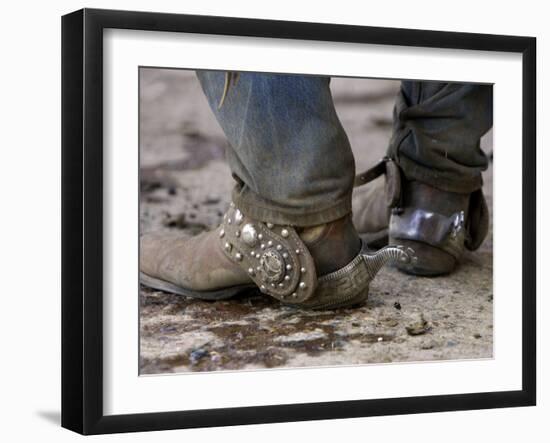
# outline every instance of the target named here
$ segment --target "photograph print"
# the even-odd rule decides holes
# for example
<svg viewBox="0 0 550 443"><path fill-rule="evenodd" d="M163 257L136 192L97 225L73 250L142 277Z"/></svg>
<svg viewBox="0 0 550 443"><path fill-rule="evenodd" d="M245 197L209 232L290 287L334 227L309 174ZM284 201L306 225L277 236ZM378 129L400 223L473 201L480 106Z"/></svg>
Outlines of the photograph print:
<svg viewBox="0 0 550 443"><path fill-rule="evenodd" d="M492 241L493 151L493 86L488 84L334 77L275 73L208 71L140 66L139 70L140 240L139 343L140 375L200 372L258 370L481 359L493 359L493 245Z"/></svg>

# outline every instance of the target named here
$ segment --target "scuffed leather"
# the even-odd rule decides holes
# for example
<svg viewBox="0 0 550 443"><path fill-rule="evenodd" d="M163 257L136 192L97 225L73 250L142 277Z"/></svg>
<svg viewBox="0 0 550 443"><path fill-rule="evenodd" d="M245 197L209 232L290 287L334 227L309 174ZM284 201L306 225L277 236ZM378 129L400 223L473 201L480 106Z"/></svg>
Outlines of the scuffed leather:
<svg viewBox="0 0 550 443"><path fill-rule="evenodd" d="M363 173L356 176L352 200L353 223L359 233L371 235L373 240L378 237L383 238L387 237L387 229L391 212L391 208L398 206L401 201L402 188L400 171L397 165L389 158L385 157L373 167ZM361 186L370 182L369 186ZM380 177L384 174L384 178Z"/></svg>
<svg viewBox="0 0 550 443"><path fill-rule="evenodd" d="M370 233L371 234L386 230L388 228L391 209L387 206L387 202L385 194L384 178L380 178L368 185L355 188L352 197L352 211L353 223L360 234Z"/></svg>
<svg viewBox="0 0 550 443"><path fill-rule="evenodd" d="M324 275L334 271L349 263L358 253L361 248L361 241L352 222L351 217L347 216L328 224L305 229L300 231L300 236L313 256L318 275Z"/></svg>
<svg viewBox="0 0 550 443"><path fill-rule="evenodd" d="M176 232L163 232L144 234L140 240L140 270L149 276L167 281L183 287L199 291L207 291L251 283L250 277L241 268L225 256L219 244L218 231L208 231L192 237Z"/></svg>

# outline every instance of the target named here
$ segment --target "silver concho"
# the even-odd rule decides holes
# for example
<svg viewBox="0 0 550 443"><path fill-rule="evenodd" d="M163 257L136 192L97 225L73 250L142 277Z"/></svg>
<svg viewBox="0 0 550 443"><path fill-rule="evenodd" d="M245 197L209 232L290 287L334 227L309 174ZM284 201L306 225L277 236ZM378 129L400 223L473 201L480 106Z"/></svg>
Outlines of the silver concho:
<svg viewBox="0 0 550 443"><path fill-rule="evenodd" d="M256 244L258 240L258 236L257 232L255 228L252 224L247 223L243 227L241 231L241 237L244 242L249 246L252 247Z"/></svg>
<svg viewBox="0 0 550 443"><path fill-rule="evenodd" d="M276 283L280 281L284 276L285 270L285 265L280 253L274 249L269 249L263 253L260 259L260 270L263 280L270 283Z"/></svg>

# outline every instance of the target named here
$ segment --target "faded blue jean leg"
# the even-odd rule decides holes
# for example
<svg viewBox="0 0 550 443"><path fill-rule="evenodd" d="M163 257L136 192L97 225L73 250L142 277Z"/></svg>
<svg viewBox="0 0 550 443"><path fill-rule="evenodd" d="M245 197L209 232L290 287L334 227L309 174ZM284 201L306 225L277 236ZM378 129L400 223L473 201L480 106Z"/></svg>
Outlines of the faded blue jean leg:
<svg viewBox="0 0 550 443"><path fill-rule="evenodd" d="M262 221L299 226L311 226L329 222L342 217L351 212L351 196L355 170L355 164L349 141L336 114L330 90L328 77L252 73L240 73L236 84L231 85L221 108L219 104L224 90L225 72L197 71L197 75L210 106L229 141L230 147L227 151L227 160L237 183L233 192L233 201L246 214Z"/></svg>
<svg viewBox="0 0 550 443"><path fill-rule="evenodd" d="M488 167L488 159L480 147L480 138L493 126L493 85L433 82L403 81L394 107L394 127L388 155L396 160L408 179L422 182L442 190L458 193L471 193L481 188L482 184L481 172Z"/></svg>

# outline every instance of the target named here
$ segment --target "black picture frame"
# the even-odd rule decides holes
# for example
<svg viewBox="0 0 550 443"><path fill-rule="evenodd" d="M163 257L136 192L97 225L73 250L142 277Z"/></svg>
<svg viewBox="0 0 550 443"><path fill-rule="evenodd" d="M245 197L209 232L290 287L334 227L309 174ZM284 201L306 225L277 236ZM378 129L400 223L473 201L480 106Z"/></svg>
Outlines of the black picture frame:
<svg viewBox="0 0 550 443"><path fill-rule="evenodd" d="M62 17L62 426L83 434L94 434L297 421L536 405L536 38L357 26L140 12L83 9ZM103 122L103 30L108 28L309 40L508 52L521 54L523 67L522 168L523 223L522 296L522 389L514 391L477 393L265 406L105 416L103 412L103 340L102 336L103 314L103 208Z"/></svg>

